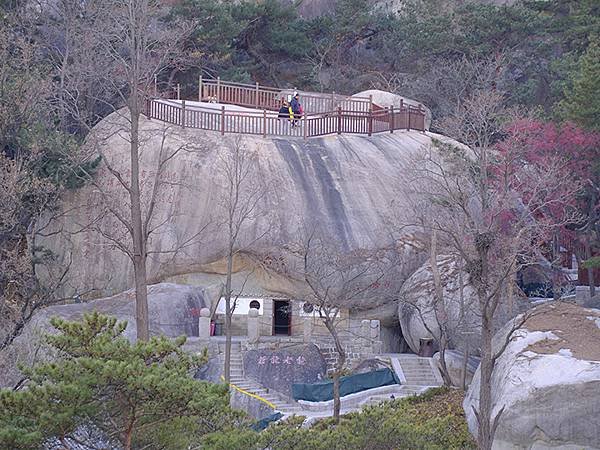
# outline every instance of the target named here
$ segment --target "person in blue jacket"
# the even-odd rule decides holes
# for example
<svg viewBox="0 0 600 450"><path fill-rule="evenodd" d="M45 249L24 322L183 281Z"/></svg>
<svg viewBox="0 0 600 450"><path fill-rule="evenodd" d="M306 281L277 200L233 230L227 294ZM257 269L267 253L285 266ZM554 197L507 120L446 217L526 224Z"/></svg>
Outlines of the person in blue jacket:
<svg viewBox="0 0 600 450"><path fill-rule="evenodd" d="M294 92L293 98L292 99L290 103L291 108L292 108L294 119L293 125L295 126L299 120L297 119L301 119L303 111L299 100L299 96L298 92Z"/></svg>

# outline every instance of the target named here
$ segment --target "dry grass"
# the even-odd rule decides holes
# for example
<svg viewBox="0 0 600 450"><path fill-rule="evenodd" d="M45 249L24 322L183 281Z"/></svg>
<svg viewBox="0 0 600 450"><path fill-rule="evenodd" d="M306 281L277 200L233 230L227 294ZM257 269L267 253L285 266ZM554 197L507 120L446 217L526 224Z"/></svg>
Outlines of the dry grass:
<svg viewBox="0 0 600 450"><path fill-rule="evenodd" d="M525 322L524 328L533 331L550 331L560 339L545 339L529 346L525 350L529 350L539 354L554 354L563 349L569 349L576 358L584 360L600 361L600 328L596 322L600 323L600 311L584 308L569 302L555 302L537 308L534 315Z"/></svg>

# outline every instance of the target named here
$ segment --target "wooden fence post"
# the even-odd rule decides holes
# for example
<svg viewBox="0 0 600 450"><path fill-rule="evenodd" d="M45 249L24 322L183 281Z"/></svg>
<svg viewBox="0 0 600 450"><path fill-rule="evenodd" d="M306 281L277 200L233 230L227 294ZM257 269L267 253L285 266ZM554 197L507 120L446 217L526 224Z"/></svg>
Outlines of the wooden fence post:
<svg viewBox="0 0 600 450"><path fill-rule="evenodd" d="M256 82L255 93L255 107L258 108L259 106L259 84L260 83Z"/></svg>
<svg viewBox="0 0 600 450"><path fill-rule="evenodd" d="M266 138L267 132L267 116L266 109L263 109L263 138ZM258 87L258 82L257 85Z"/></svg>
<svg viewBox="0 0 600 450"><path fill-rule="evenodd" d="M342 131L342 111L341 106L338 106L337 121L337 134L340 135Z"/></svg>
<svg viewBox="0 0 600 450"><path fill-rule="evenodd" d="M409 104L407 107L407 131L410 131L411 112L411 108Z"/></svg>
<svg viewBox="0 0 600 450"><path fill-rule="evenodd" d="M392 104L390 107L390 122L391 120L390 127L390 133L393 133L394 131L395 124L394 115L394 107Z"/></svg>
<svg viewBox="0 0 600 450"><path fill-rule="evenodd" d="M419 104L419 113L422 115L423 125L422 129L419 130L423 132L425 131L425 110L423 106L424 105Z"/></svg>
<svg viewBox="0 0 600 450"><path fill-rule="evenodd" d="M217 81L216 98L217 103L220 103L220 77L217 77Z"/></svg>
<svg viewBox="0 0 600 450"><path fill-rule="evenodd" d="M201 102L203 97L203 78L201 74L199 77L198 100L200 102Z"/></svg>
<svg viewBox="0 0 600 450"><path fill-rule="evenodd" d="M180 84L178 83L176 88L177 96L177 100L180 100Z"/></svg>
<svg viewBox="0 0 600 450"><path fill-rule="evenodd" d="M225 133L225 109L224 105L222 105L221 110L221 135L224 135Z"/></svg>
<svg viewBox="0 0 600 450"><path fill-rule="evenodd" d="M156 97L158 96L157 89L157 74L154 74L154 97Z"/></svg>
<svg viewBox="0 0 600 450"><path fill-rule="evenodd" d="M185 128L186 124L186 104L185 100L182 100L182 104L180 112L181 115L180 120L180 124L182 128Z"/></svg>
<svg viewBox="0 0 600 450"><path fill-rule="evenodd" d="M368 136L372 136L373 109L373 103L372 98L373 98L372 94L370 95L369 96L369 102L368 121Z"/></svg>
<svg viewBox="0 0 600 450"><path fill-rule="evenodd" d="M306 140L308 135L306 115L306 113L304 113L302 117L303 136L304 140Z"/></svg>

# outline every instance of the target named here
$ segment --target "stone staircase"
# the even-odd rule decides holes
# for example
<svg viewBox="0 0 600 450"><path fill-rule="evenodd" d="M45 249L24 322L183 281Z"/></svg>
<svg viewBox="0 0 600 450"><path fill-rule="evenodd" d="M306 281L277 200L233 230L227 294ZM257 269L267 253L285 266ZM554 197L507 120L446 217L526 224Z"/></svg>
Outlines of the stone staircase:
<svg viewBox="0 0 600 450"><path fill-rule="evenodd" d="M422 387L432 387L441 386L443 382L437 368L432 363L432 359L410 354L399 354L390 357L392 364L403 384L407 388L412 388L418 392L422 391Z"/></svg>
<svg viewBox="0 0 600 450"><path fill-rule="evenodd" d="M245 391L249 392L262 398L273 404L276 410L282 413L284 417L296 414L301 415L303 410L299 404L281 394L263 386L259 383L253 380L245 378L243 371L243 359L239 342L237 343L232 343L231 362L231 368L230 375L232 384Z"/></svg>
<svg viewBox="0 0 600 450"><path fill-rule="evenodd" d="M382 401L420 394L432 387L442 386L443 382L437 368L432 364L433 360L429 358L425 358L410 354L388 354L383 358L389 361L402 383L398 385L383 387L381 392L373 391L350 395L358 398L354 400L346 399L343 403L343 413L354 411L367 405L376 404ZM324 402L320 405L316 404L312 406L302 405L285 396L262 385L258 382L245 377L243 369L243 359L240 342L233 342L231 357L231 383L241 389L258 396L274 405L276 410L282 413L284 417L299 415L311 417L325 417L331 414L331 407ZM348 403L345 409L344 403Z"/></svg>

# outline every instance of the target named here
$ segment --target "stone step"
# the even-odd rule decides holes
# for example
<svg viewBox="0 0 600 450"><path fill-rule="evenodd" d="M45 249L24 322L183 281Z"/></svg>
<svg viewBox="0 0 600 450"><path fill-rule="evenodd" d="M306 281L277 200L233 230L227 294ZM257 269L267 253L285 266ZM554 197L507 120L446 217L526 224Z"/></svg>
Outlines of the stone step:
<svg viewBox="0 0 600 450"><path fill-rule="evenodd" d="M431 367L430 363L428 362L411 362L399 361L400 364L404 367Z"/></svg>
<svg viewBox="0 0 600 450"><path fill-rule="evenodd" d="M408 362L410 363L400 361L400 364L404 367L410 368L431 367L431 365L429 362L419 363L414 363Z"/></svg>
<svg viewBox="0 0 600 450"><path fill-rule="evenodd" d="M255 390L262 389L259 385L253 384L248 383L243 381L241 381L237 383L232 383L234 384L238 387L242 389L251 390Z"/></svg>
<svg viewBox="0 0 600 450"><path fill-rule="evenodd" d="M407 380L422 380L429 379L436 380L436 377L432 374L417 376L413 376L405 374L406 381Z"/></svg>

